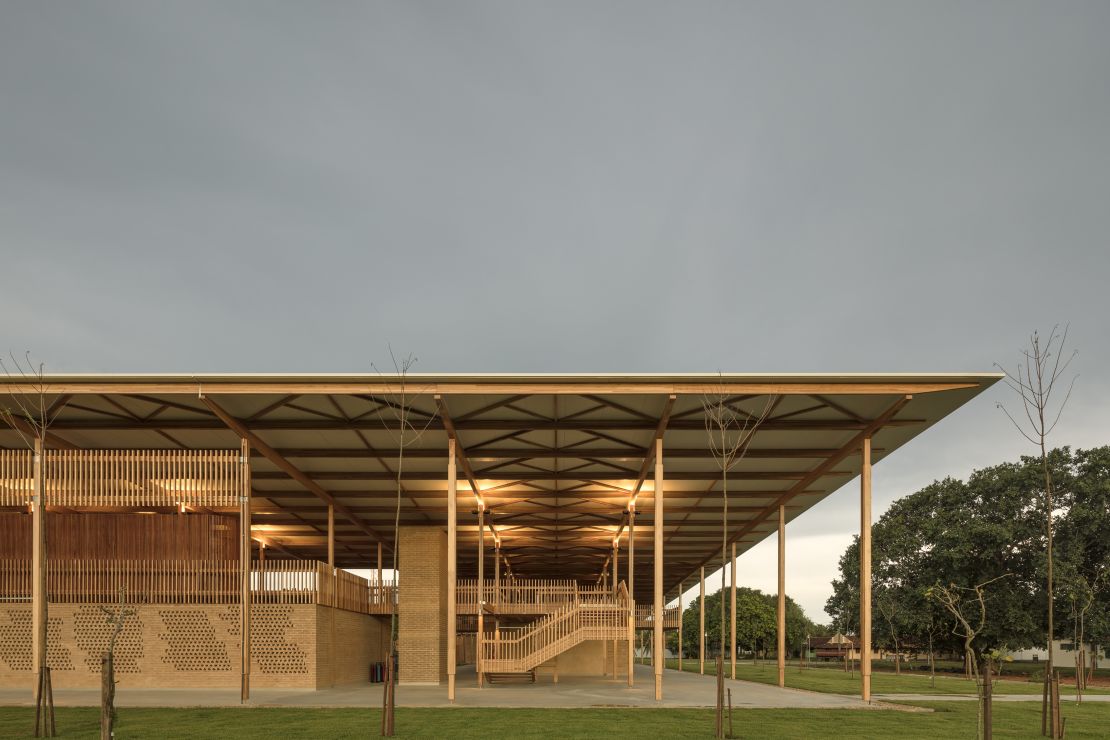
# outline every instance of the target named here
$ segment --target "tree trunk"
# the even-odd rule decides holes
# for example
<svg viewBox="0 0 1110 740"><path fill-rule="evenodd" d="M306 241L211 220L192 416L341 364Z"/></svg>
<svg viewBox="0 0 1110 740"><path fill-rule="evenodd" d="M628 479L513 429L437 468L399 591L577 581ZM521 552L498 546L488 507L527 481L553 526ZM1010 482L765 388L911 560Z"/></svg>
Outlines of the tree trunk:
<svg viewBox="0 0 1110 740"><path fill-rule="evenodd" d="M929 662L930 670L931 688L935 688L935 656L933 648L933 640L931 632L929 638Z"/></svg>
<svg viewBox="0 0 1110 740"><path fill-rule="evenodd" d="M386 682L383 692L383 709L381 725L381 735L385 737L391 737L394 733L394 654L391 652L387 654L386 671L385 676Z"/></svg>
<svg viewBox="0 0 1110 740"><path fill-rule="evenodd" d="M716 686L716 731L715 738L724 738L724 688L723 657L719 655L716 660L717 677Z"/></svg>
<svg viewBox="0 0 1110 740"><path fill-rule="evenodd" d="M982 702L982 710L983 736L984 740L992 740L992 668L990 656L984 660Z"/></svg>
<svg viewBox="0 0 1110 740"><path fill-rule="evenodd" d="M111 740L113 736L114 712L114 673L113 658L110 653L106 653L102 656L101 673L101 699L100 736L101 740Z"/></svg>

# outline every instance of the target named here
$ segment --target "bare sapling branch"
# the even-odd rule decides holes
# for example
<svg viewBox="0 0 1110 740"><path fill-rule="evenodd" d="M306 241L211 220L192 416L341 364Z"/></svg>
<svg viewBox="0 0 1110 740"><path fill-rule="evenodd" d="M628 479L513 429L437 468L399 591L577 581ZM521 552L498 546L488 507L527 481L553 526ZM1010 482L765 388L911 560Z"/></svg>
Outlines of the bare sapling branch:
<svg viewBox="0 0 1110 740"><path fill-rule="evenodd" d="M727 568L728 534L729 474L745 456L760 426L767 419L782 400L782 396L770 395L762 398L753 409L746 409L741 405L759 397L730 395L726 391L723 375L718 392L703 395L702 402L704 424L711 454L721 472L722 520L720 562L722 582L720 605L720 636L719 655L724 656L726 643L726 619L724 579ZM717 698L717 733L720 738L723 725L723 706L721 696Z"/></svg>
<svg viewBox="0 0 1110 740"><path fill-rule="evenodd" d="M1021 351L1021 359L1012 372L996 362L996 366L1006 374L1005 382L1019 398L1021 415L1015 414L1001 402L997 404L1022 437L1038 448L1041 460L1044 483L1044 507L1046 542L1047 661L1046 676L1051 676L1054 666L1054 641L1056 637L1054 619L1054 499L1053 480L1048 461L1048 437L1056 427L1071 396L1078 375L1072 375L1061 398L1059 393L1072 362L1078 354L1075 350L1067 351L1068 324L1060 332L1058 324L1050 332L1047 341L1043 341L1036 330L1030 337L1029 346ZM1047 698L1042 705L1042 724L1055 727L1055 723L1046 720L1052 712Z"/></svg>
<svg viewBox="0 0 1110 740"><path fill-rule="evenodd" d="M989 676L984 676L980 670L978 657L974 648L974 641L982 632L987 622L987 587L1000 580L1009 577L1010 572L968 587L951 584L946 585L936 584L926 591L926 596L936 601L955 619L951 634L963 638L965 658L969 665L976 684L980 707L977 723L977 738L989 738L992 733L989 723L990 711L989 703L990 687L985 683L991 680Z"/></svg>
<svg viewBox="0 0 1110 740"><path fill-rule="evenodd" d="M399 358L390 345L389 352L393 367L392 380L386 383L387 391L382 398L370 399L378 404L375 411L394 438L398 453L394 472L395 480L395 504L393 530L392 569L396 577L398 562L400 516L403 497L406 493L403 480L406 447L419 441L436 417L415 407L414 403L421 395L421 389L409 387L409 376L418 359L411 353ZM394 736L395 681L393 674L396 657L396 638L398 630L396 600L390 600L390 631L386 673L387 681L383 694L382 736ZM372 365L379 375L385 377L377 367Z"/></svg>

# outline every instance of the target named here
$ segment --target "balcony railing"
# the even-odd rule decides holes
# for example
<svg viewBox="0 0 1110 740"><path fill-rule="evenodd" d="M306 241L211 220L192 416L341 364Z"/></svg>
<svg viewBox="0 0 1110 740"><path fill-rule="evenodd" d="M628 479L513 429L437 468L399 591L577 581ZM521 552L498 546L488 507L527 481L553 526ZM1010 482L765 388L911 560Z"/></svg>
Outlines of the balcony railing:
<svg viewBox="0 0 1110 740"><path fill-rule="evenodd" d="M567 606L590 605L618 605L627 610L627 598L622 590L616 594L610 589L594 585L583 585L570 580L524 579L516 578L509 581L503 581L497 586L493 580L484 580L482 595L486 613L513 614L542 614L551 613ZM478 583L476 579L459 579L456 589L457 614L476 614L478 602Z"/></svg>
<svg viewBox="0 0 1110 740"><path fill-rule="evenodd" d="M48 560L46 564L48 600L52 603L114 603L122 597L131 604L228 604L240 602L240 562L233 560ZM377 583L317 561L268 560L264 563L252 562L249 582L252 604L317 604L368 614L388 614L396 600L397 588L395 581ZM0 602L31 602L31 560L0 560Z"/></svg>

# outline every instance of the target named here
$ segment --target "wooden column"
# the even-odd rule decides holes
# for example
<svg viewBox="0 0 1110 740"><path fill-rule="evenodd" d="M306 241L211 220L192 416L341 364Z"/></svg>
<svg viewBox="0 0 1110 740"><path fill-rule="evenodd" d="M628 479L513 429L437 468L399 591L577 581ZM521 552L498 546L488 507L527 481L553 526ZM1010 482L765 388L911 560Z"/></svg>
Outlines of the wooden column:
<svg viewBox="0 0 1110 740"><path fill-rule="evenodd" d="M495 540L495 556L494 561L495 567L494 592L492 600L496 608L500 605L501 593L501 580L500 576L501 556L499 541Z"/></svg>
<svg viewBox="0 0 1110 740"><path fill-rule="evenodd" d="M615 599L618 591L619 571L619 547L616 540L613 545L612 554L612 592ZM618 649L619 641L615 639L612 641L613 659L613 676L615 680L619 674L618 667Z"/></svg>
<svg viewBox="0 0 1110 740"><path fill-rule="evenodd" d="M454 438L449 438L447 481L448 536L447 541L447 627L448 631L447 654L448 697L450 701L455 701L457 624L456 608L457 568L457 483L456 460L456 442Z"/></svg>
<svg viewBox="0 0 1110 740"><path fill-rule="evenodd" d="M786 620L785 565L785 507L781 504L778 508L778 587L777 610L777 651L778 687L785 687Z"/></svg>
<svg viewBox="0 0 1110 740"><path fill-rule="evenodd" d="M634 645L636 630L635 614L634 569L635 510L633 502L629 508L628 546L629 550L627 569L628 569L629 615L628 628L628 673L627 680L629 688L634 686Z"/></svg>
<svg viewBox="0 0 1110 740"><path fill-rule="evenodd" d="M335 568L335 547L334 528L335 524L334 515L334 506L328 505L327 528L327 548L328 566L333 569Z"/></svg>
<svg viewBox="0 0 1110 740"><path fill-rule="evenodd" d="M684 583L680 581L679 587L678 604L679 621L678 632L678 669L680 673L683 668L683 628L684 616L683 605Z"/></svg>
<svg viewBox="0 0 1110 740"><path fill-rule="evenodd" d="M384 595L383 574L383 545L380 540L377 544L377 573L379 589L382 595L383 604L385 599Z"/></svg>
<svg viewBox="0 0 1110 740"><path fill-rule="evenodd" d="M477 584L477 625L476 644L477 648L476 667L479 688L483 688L484 680L482 667L484 646L484 601L485 597L484 580L484 510L479 505L478 514L478 561Z"/></svg>
<svg viewBox="0 0 1110 740"><path fill-rule="evenodd" d="M870 702L871 694L871 549L871 437L865 437L861 448L860 573L860 646L861 699Z"/></svg>
<svg viewBox="0 0 1110 740"><path fill-rule="evenodd" d="M653 526L654 542L654 570L653 647L655 682L655 697L657 701L662 699L662 684L664 661L663 584L664 564L663 559L664 489L663 446L662 438L656 438L655 443L654 522Z"/></svg>
<svg viewBox="0 0 1110 740"><path fill-rule="evenodd" d="M612 587L614 596L618 592L619 572L619 546L615 541L614 543L612 553L612 571L613 575L612 582Z"/></svg>
<svg viewBox="0 0 1110 740"><path fill-rule="evenodd" d="M43 444L41 438L36 438L34 444L33 462L32 523L32 662L34 694L37 699L39 678L43 668L47 667L47 594L46 590L45 489L43 474Z"/></svg>
<svg viewBox="0 0 1110 740"><path fill-rule="evenodd" d="M251 477L249 461L250 457L250 445L246 439L241 439L242 488L240 496L240 554L241 576L240 611L241 660L241 702L245 703L250 697L250 611L251 544L250 531L251 526L250 509Z"/></svg>
<svg viewBox="0 0 1110 740"><path fill-rule="evenodd" d="M266 589L265 564L265 555L266 545L264 541L259 541L259 560L259 574L258 591L263 593Z"/></svg>
<svg viewBox="0 0 1110 740"><path fill-rule="evenodd" d="M705 580L704 565L700 569L700 587L699 636L699 673L704 675L705 635Z"/></svg>
<svg viewBox="0 0 1110 740"><path fill-rule="evenodd" d="M736 589L737 575L736 552L736 545L734 542L731 546L730 602L730 652L731 678L736 679L736 654L737 620L736 614L737 608L737 594Z"/></svg>

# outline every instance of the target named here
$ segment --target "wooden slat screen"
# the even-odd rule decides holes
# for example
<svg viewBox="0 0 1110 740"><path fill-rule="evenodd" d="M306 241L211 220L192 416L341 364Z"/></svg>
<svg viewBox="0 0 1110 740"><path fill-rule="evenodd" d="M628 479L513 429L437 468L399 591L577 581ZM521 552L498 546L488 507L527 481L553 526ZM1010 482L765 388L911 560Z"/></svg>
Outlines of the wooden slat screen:
<svg viewBox="0 0 1110 740"><path fill-rule="evenodd" d="M239 451L217 450L50 450L43 456L47 505L72 506L138 507L145 506L172 507L180 505L204 507L237 507L243 484L243 469Z"/></svg>
<svg viewBox="0 0 1110 740"><path fill-rule="evenodd" d="M0 506L28 506L32 495L32 466L33 454L28 450L0 450Z"/></svg>

